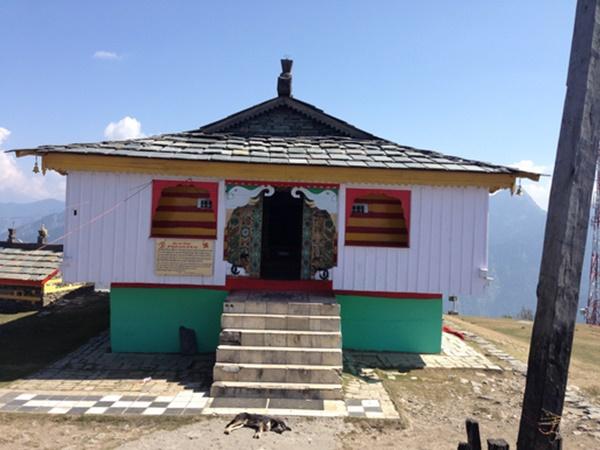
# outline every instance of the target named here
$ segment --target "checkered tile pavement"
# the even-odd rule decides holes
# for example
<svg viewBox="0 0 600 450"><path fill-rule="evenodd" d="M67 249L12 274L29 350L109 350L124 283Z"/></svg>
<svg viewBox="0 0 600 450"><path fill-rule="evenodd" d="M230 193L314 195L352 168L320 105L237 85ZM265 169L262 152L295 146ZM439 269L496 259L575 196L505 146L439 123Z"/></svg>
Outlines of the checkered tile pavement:
<svg viewBox="0 0 600 450"><path fill-rule="evenodd" d="M208 401L207 392L184 391L172 396L122 395L107 395L103 396L97 395L49 395L13 392L3 395L0 399L0 412L23 412L57 414L70 414L79 415L88 414L111 415L180 415L201 414L203 409L207 406Z"/></svg>
<svg viewBox="0 0 600 450"><path fill-rule="evenodd" d="M352 417L375 418L384 418L385 416L384 412L382 408L379 400L367 400L349 399L345 401L348 414L348 416Z"/></svg>
<svg viewBox="0 0 600 450"><path fill-rule="evenodd" d="M379 400L366 400L348 399L344 402L330 402L321 400L267 399L224 398L212 399L204 392L187 390L171 396L127 395L114 394L110 395L64 395L54 394L50 395L18 392L10 392L0 396L0 413L8 413L12 412L23 413L85 415L130 415L153 416L167 415L171 416L209 414L213 413L232 414L244 411L271 412L289 415L344 416L371 418L384 418L385 415Z"/></svg>

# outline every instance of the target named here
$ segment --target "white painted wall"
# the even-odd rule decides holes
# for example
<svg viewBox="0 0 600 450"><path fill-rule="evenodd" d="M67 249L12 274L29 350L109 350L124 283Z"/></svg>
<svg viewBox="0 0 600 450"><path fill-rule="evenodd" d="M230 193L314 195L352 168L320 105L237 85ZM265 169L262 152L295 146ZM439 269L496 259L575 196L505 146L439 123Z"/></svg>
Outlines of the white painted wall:
<svg viewBox="0 0 600 450"><path fill-rule="evenodd" d="M488 190L478 188L452 188L420 186L398 186L411 191L410 248L344 247L345 197L346 187L366 188L375 187L390 189L390 186L350 185L339 187L338 267L332 271L334 288L341 290L429 293L441 293L447 295L475 295L481 293L486 281L480 276L479 269L487 267ZM66 231L63 272L67 282L94 282L98 285L107 287L113 282L224 285L228 266L223 260L223 247L225 212L225 188L223 180L219 182L218 230L215 245L214 275L210 277L186 277L158 276L154 274L154 240L149 238L151 225L151 180L156 179L186 179L159 175L89 172L70 172L67 179ZM207 179L193 178L194 181L217 181Z"/></svg>
<svg viewBox="0 0 600 450"><path fill-rule="evenodd" d="M391 186L347 185L340 188L339 205L338 267L333 270L334 289L344 290L425 293L441 293L447 295L476 295L482 292L486 282L480 275L480 268L487 268L487 234L489 193L486 189L469 187L461 188L448 187L408 186L397 188L411 190L411 204L409 237L410 248L350 247L344 246L345 198L346 188L362 188L377 187L389 190Z"/></svg>
<svg viewBox="0 0 600 450"><path fill-rule="evenodd" d="M152 187L152 179L190 179L183 177L168 177L157 175L91 172L72 172L67 175L66 212L66 236L64 244L64 260L63 269L64 279L69 282L93 282L100 286L107 287L113 282L225 285L225 265L222 260L224 231L222 225L225 219L224 182L220 181L217 217L219 227L214 249L214 272L212 277L186 277L160 276L154 275L154 239L150 239ZM218 181L197 178L192 181Z"/></svg>

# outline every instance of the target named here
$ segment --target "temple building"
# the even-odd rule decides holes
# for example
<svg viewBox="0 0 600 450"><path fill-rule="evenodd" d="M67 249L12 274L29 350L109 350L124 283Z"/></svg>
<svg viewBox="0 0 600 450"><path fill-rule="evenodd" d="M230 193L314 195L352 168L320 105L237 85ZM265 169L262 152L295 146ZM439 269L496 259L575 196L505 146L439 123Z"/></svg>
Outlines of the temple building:
<svg viewBox="0 0 600 450"><path fill-rule="evenodd" d="M538 179L538 174L397 144L358 128L292 96L291 60L283 60L274 98L194 130L121 141L46 146L16 150L17 156L34 155L41 159L42 171L54 170L67 176L63 278L69 282L91 282L111 288L111 349L118 352L178 352L180 325L195 331L198 351L217 351L214 394L250 395L260 368L263 383L339 386L339 378L318 369L329 368L337 375L341 370L341 348L365 350L435 353L440 351L443 297L481 295L488 281L488 206L490 194L500 189L514 189L519 178ZM327 387L311 396L327 399ZM275 370L284 365L290 369L283 375ZM269 384L272 396L277 396L276 386Z"/></svg>

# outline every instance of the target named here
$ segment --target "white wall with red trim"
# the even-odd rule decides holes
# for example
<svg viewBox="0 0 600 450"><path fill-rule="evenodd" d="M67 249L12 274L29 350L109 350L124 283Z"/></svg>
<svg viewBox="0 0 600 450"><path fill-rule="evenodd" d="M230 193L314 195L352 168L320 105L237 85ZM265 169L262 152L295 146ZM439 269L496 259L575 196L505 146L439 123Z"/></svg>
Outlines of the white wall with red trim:
<svg viewBox="0 0 600 450"><path fill-rule="evenodd" d="M168 177L157 175L93 172L70 172L67 177L66 210L63 271L65 281L93 282L102 287L108 287L112 283L142 283L191 284L225 286L225 265L222 261L225 217L224 182L202 178ZM154 179L209 181L218 182L217 238L214 244L214 271L212 277L190 277L156 276L154 270L154 239L150 238L152 215L152 183Z"/></svg>
<svg viewBox="0 0 600 450"><path fill-rule="evenodd" d="M342 185L339 190L338 235L338 266L331 271L334 290L350 291L432 293L450 295L475 295L481 293L486 283L480 269L487 269L488 191L482 188L464 187ZM207 277L185 277L157 276L154 272L154 240L150 238L152 207L152 179L186 180L190 178L139 174L91 172L70 172L67 177L66 236L64 242L63 276L66 282L93 282L100 286L108 287L112 283L134 283L225 286L229 266L223 259L223 247L225 223L225 181L191 177L191 181L212 181L218 183L217 238L215 243L213 276ZM353 247L344 245L345 197L347 188L397 189L411 191L409 248Z"/></svg>
<svg viewBox="0 0 600 450"><path fill-rule="evenodd" d="M488 204L489 194L486 189L469 187L397 186L398 190L411 190L409 248L353 247L344 245L344 228L346 216L340 209L338 222L340 232L338 236L338 266L333 271L333 286L335 290L381 292L440 293L447 295L474 295L482 293L486 283L480 269L487 269ZM339 187L339 207L344 209L347 188L394 189L388 185L347 185Z"/></svg>

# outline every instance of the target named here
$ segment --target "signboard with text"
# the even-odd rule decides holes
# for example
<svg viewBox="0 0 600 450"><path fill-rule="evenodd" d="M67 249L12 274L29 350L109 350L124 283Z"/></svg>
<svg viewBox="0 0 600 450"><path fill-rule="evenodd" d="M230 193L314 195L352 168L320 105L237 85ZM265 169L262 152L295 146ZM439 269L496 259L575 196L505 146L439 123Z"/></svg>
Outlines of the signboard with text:
<svg viewBox="0 0 600 450"><path fill-rule="evenodd" d="M155 274L161 276L212 276L213 270L214 240L185 239L155 239Z"/></svg>

